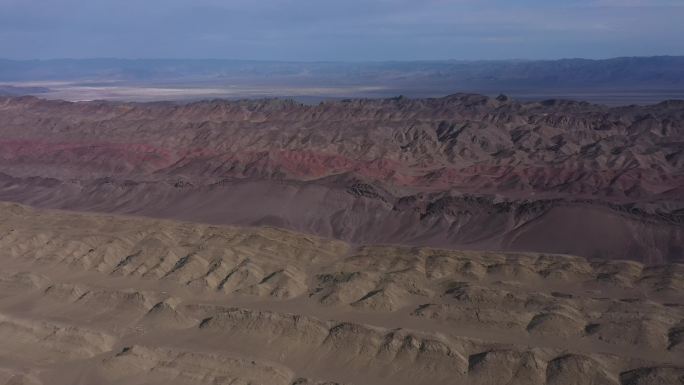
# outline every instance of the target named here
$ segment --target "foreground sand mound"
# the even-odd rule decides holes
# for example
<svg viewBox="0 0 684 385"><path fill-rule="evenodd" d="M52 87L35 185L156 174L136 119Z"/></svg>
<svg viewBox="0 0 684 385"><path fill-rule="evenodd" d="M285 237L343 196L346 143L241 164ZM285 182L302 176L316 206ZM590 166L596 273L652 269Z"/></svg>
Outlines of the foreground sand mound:
<svg viewBox="0 0 684 385"><path fill-rule="evenodd" d="M672 367L656 367L652 368L642 368L626 372L621 374L620 379L622 385L659 385L680 384L684 384L684 371L682 368Z"/></svg>
<svg viewBox="0 0 684 385"><path fill-rule="evenodd" d="M416 317L443 321L450 324L457 325L478 327L476 328L503 330L510 329L524 330L532 315L524 311L503 310L491 308L487 308L479 309L450 304L421 304L410 314Z"/></svg>
<svg viewBox="0 0 684 385"><path fill-rule="evenodd" d="M115 340L111 335L100 332L77 327L46 322L12 318L4 315L0 315L0 337L3 342L3 355L20 358L29 362L58 362L64 360L86 358L108 351L113 347Z"/></svg>
<svg viewBox="0 0 684 385"><path fill-rule="evenodd" d="M298 315L240 309L228 309L224 311L218 310L218 314L202 321L199 326L200 330L214 332L215 339L238 338L253 345L267 347L272 350L281 351L288 355L310 355L312 360L324 364L329 361L343 362L346 367L383 374L389 378L399 378L409 376L423 383L429 379L436 381L444 381L450 376L466 374L467 361L456 349L438 337L398 329L390 330L353 323L324 322L318 319Z"/></svg>
<svg viewBox="0 0 684 385"><path fill-rule="evenodd" d="M44 287L49 282L46 277L28 272L19 272L11 274L0 273L0 297L15 294L21 294L40 289Z"/></svg>
<svg viewBox="0 0 684 385"><path fill-rule="evenodd" d="M150 330L161 329L182 329L187 328L197 323L197 320L190 317L178 311L177 308L179 300L174 298L169 298L154 305L145 315L140 321L140 325Z"/></svg>
<svg viewBox="0 0 684 385"><path fill-rule="evenodd" d="M34 375L23 373L19 371L9 370L0 368L0 384L5 385L43 385Z"/></svg>
<svg viewBox="0 0 684 385"><path fill-rule="evenodd" d="M124 347L117 355L104 361L102 365L105 378L115 384L171 384L178 385L185 384L230 385L264 384L289 385L292 381L293 373L288 369L275 364L261 363L241 357L231 357L225 355L171 350L158 348L147 348L139 346Z"/></svg>
<svg viewBox="0 0 684 385"><path fill-rule="evenodd" d="M324 382L312 381L308 379L300 378L295 380L292 384L293 385L345 385L340 383L334 382Z"/></svg>
<svg viewBox="0 0 684 385"><path fill-rule="evenodd" d="M334 326L330 329L322 347L334 356L349 357L347 365L360 367L369 370L383 372L395 378L411 378L422 383L430 380L439 382L446 381L448 377L457 378L465 374L467 366L467 360L453 347L436 337L422 336L411 331L397 330L389 331L351 323L343 323Z"/></svg>
<svg viewBox="0 0 684 385"><path fill-rule="evenodd" d="M585 328L586 323L578 312L574 311L568 311L564 309L553 309L535 315L527 326L527 330L531 333L550 334L558 336L572 337L581 335Z"/></svg>
<svg viewBox="0 0 684 385"><path fill-rule="evenodd" d="M308 287L306 283L306 277L305 273L295 268L286 268L284 269L275 271L269 274L259 282L246 287L237 291L237 293L261 296L269 296L282 299L295 297L305 293Z"/></svg>
<svg viewBox="0 0 684 385"><path fill-rule="evenodd" d="M468 370L469 376L473 379L471 383L474 385L491 385L504 383L513 385L534 384L540 384L544 383L544 372L546 363L538 359L533 352L522 352L507 350L493 350L470 356L469 361Z"/></svg>
<svg viewBox="0 0 684 385"><path fill-rule="evenodd" d="M679 384L684 374L683 342L684 299L678 290L684 281L681 265L648 266L637 262L592 260L566 255L467 251L391 246L358 246L270 228L236 228L135 218L38 210L0 203L0 257L4 265L0 280L0 383L71 385L78 383L109 385L164 384L434 385L438 384L611 385Z"/></svg>
<svg viewBox="0 0 684 385"><path fill-rule="evenodd" d="M570 354L553 359L547 364L546 376L548 385L618 385L618 380L606 370L605 366L599 362L589 357Z"/></svg>
<svg viewBox="0 0 684 385"><path fill-rule="evenodd" d="M216 315L205 319L200 323L199 328L203 330L217 331L223 333L235 333L241 336L250 336L266 339L270 342L278 341L295 345L311 343L312 345L319 344L326 338L328 328L325 323L313 318L292 314L286 314L263 311L254 311L247 309L235 309L220 310Z"/></svg>

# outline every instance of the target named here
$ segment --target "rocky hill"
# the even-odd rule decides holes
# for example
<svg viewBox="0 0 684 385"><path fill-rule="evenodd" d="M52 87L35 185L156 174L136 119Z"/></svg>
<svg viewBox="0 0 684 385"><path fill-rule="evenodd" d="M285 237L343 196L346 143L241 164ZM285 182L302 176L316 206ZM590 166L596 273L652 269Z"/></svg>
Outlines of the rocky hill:
<svg viewBox="0 0 684 385"><path fill-rule="evenodd" d="M0 255L3 264L0 273L0 383L10 385L134 384L207 385L263 384L292 385L423 385L444 384L483 385L675 385L684 382L684 264L648 266L632 261L591 261L575 256L529 253L472 252L427 248L367 245L362 247L274 228L240 228L98 214L33 209L16 204L0 203Z"/></svg>
<svg viewBox="0 0 684 385"><path fill-rule="evenodd" d="M684 259L684 101L670 101L648 106L608 107L585 103L554 100L526 104L503 96L492 98L468 93L427 99L396 98L347 100L306 105L287 100L210 101L182 104L48 101L31 97L0 97L0 199L45 207L136 214L222 224L269 224L358 243L383 243L568 253L594 258L630 258L650 264Z"/></svg>

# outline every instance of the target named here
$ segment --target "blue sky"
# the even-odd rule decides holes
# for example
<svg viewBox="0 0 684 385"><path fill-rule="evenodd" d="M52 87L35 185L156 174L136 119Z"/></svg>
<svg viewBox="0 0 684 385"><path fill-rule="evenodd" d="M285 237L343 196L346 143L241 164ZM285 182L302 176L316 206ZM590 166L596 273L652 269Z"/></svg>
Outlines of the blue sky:
<svg viewBox="0 0 684 385"><path fill-rule="evenodd" d="M136 58L223 58L271 60L350 60L493 59L521 58L536 59L570 57L602 58L619 56L684 55L684 0L334 0L0 0L0 57L15 59L109 57Z"/></svg>

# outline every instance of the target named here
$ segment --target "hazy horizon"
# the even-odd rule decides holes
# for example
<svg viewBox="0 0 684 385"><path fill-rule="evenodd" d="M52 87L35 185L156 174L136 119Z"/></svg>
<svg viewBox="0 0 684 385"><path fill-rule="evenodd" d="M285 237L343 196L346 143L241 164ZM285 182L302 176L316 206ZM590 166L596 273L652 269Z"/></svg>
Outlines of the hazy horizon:
<svg viewBox="0 0 684 385"><path fill-rule="evenodd" d="M526 100L563 98L619 105L638 103L647 104L669 99L684 99L684 56L661 56L657 57L634 57L599 60L575 59L539 61L532 60L462 61L457 60L433 61L323 62L289 61L250 61L219 59L69 59L16 61L0 59L0 94L31 94L53 99L82 100L106 99L115 100L190 100L214 98L292 97L312 101L330 98L407 96L412 97L433 97L462 92L495 96L502 93Z"/></svg>
<svg viewBox="0 0 684 385"><path fill-rule="evenodd" d="M301 63L305 64L326 63L346 63L350 64L363 63L421 63L444 62L470 63L485 62L542 62L573 61L602 61L620 59L676 58L684 57L684 53L680 54L644 55L613 56L599 57L560 57L538 58L517 57L493 59L481 59L475 58L469 59L447 58L441 59L427 58L405 59L361 60L290 60L268 59L204 57L112 57L103 56L85 57L79 57L15 58L0 56L0 60L20 62L39 61L94 61L103 60L126 61L219 61L285 63Z"/></svg>

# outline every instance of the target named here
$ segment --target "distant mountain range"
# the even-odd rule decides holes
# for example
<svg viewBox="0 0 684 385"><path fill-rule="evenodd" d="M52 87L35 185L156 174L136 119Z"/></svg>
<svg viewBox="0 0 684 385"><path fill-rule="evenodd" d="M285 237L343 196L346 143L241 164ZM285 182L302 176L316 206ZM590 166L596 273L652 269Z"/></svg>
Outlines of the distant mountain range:
<svg viewBox="0 0 684 385"><path fill-rule="evenodd" d="M141 100L134 89L131 93L114 96L107 92L83 95L83 89L93 90L98 87L178 87L182 91L172 96L153 92L149 100L193 98L287 96L341 97L384 97L402 95L413 97L443 96L456 92L476 92L494 96L505 93L524 100L539 100L547 98L565 98L611 104L655 103L665 99L684 99L684 56L661 56L657 57L628 57L600 60L574 59L550 60L465 61L359 62L277 62L273 61L154 59L106 59L0 60L0 94L8 95L48 93L61 86L60 91L44 97L77 100L98 98ZM82 87L76 94L63 88L67 84ZM45 89L35 88L35 82L52 82ZM212 92L196 92L202 88L213 87ZM184 94L182 89L195 89L192 94Z"/></svg>
<svg viewBox="0 0 684 385"><path fill-rule="evenodd" d="M662 56L658 57L627 57L602 60L570 59L537 61L525 60L493 61L425 61L399 62L285 62L226 60L144 59L139 60L117 59L0 60L0 82L50 80L115 80L137 82L185 80L212 80L230 78L275 78L283 80L327 79L347 83L375 81L389 81L407 84L418 81L438 84L446 81L475 86L560 86L564 87L585 86L609 86L614 87L639 85L651 87L671 87L684 85L684 56Z"/></svg>

